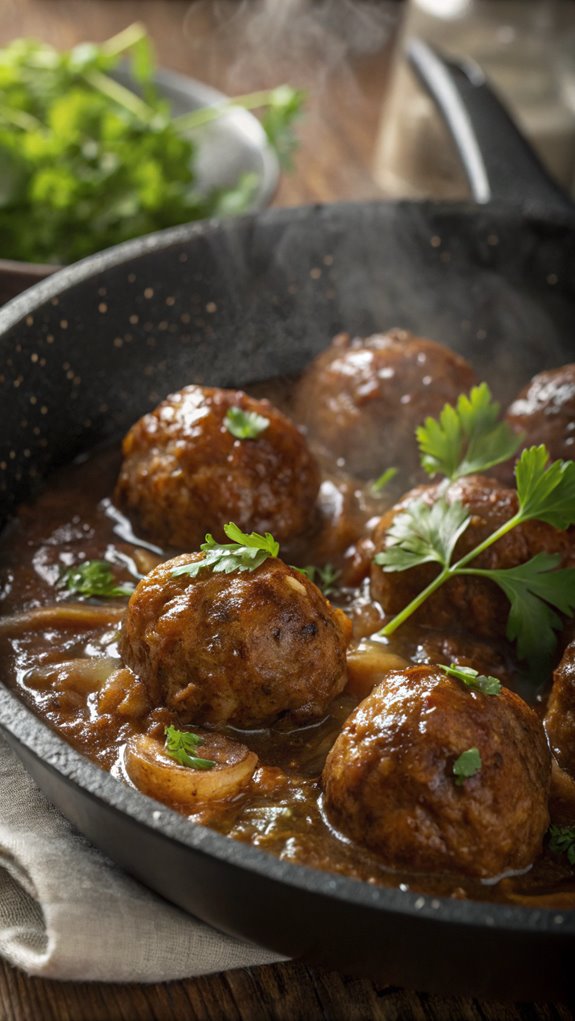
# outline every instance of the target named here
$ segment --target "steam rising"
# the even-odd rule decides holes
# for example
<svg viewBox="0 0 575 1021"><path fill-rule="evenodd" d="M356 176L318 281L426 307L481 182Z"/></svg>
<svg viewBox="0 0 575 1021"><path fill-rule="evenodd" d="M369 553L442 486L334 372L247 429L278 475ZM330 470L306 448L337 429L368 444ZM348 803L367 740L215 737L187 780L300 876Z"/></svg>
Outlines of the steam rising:
<svg viewBox="0 0 575 1021"><path fill-rule="evenodd" d="M355 78L352 64L355 57L375 55L383 51L391 38L401 10L401 4L383 4L375 0L262 0L243 0L239 3L228 0L198 0L188 10L184 24L184 33L192 47L201 47L205 58L205 50L216 33L218 49L228 51L228 89L234 91L243 89L247 80L273 81L288 80L294 85L323 86L334 72L345 77L348 85L353 85Z"/></svg>

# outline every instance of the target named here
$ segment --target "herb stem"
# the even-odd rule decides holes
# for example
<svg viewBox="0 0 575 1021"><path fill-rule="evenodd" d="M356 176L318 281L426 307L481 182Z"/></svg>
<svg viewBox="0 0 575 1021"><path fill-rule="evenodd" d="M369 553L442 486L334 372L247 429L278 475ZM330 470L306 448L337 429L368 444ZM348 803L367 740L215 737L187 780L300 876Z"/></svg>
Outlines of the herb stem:
<svg viewBox="0 0 575 1021"><path fill-rule="evenodd" d="M520 510L499 528L453 565L444 567L432 582L425 588L385 626L379 633L382 637L389 637L408 619L412 616L427 599L450 578L458 574L475 574L484 573L477 569L465 569L470 562L525 520Z"/></svg>
<svg viewBox="0 0 575 1021"><path fill-rule="evenodd" d="M449 574L454 574L458 572L483 552L524 521L524 518L520 511L517 513L479 544L448 569Z"/></svg>
<svg viewBox="0 0 575 1021"><path fill-rule="evenodd" d="M192 130L218 119L227 112L235 107L239 107L246 110L250 110L269 105L274 90L263 90L227 99L219 103L183 114L172 119L172 124L179 130Z"/></svg>
<svg viewBox="0 0 575 1021"><path fill-rule="evenodd" d="M109 56L117 56L128 50L147 37L146 29L142 24L136 22L127 27L101 44L101 49Z"/></svg>
<svg viewBox="0 0 575 1021"><path fill-rule="evenodd" d="M150 121L154 114L152 108L133 92L110 77L97 70L91 70L84 75L85 81L95 89L102 93L146 123Z"/></svg>
<svg viewBox="0 0 575 1021"><path fill-rule="evenodd" d="M387 624L380 630L379 634L383 637L387 637L391 635L442 585L450 576L453 570L445 566L432 582L424 589L401 611Z"/></svg>
<svg viewBox="0 0 575 1021"><path fill-rule="evenodd" d="M27 111L11 109L4 106L0 108L0 119L6 123L25 131L43 131L44 127L39 120Z"/></svg>

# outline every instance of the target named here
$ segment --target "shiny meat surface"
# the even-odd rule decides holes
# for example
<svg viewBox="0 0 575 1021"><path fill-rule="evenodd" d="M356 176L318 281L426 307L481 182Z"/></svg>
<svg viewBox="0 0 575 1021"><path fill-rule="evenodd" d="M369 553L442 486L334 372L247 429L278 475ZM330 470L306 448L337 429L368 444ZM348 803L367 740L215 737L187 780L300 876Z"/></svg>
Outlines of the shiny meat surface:
<svg viewBox="0 0 575 1021"><path fill-rule="evenodd" d="M545 726L553 752L560 766L575 778L575 641L571 641L567 647L553 676L553 682L545 719Z"/></svg>
<svg viewBox="0 0 575 1021"><path fill-rule="evenodd" d="M346 684L346 647L350 629L344 613L334 609L314 584L305 576L276 559L267 559L257 570L227 574L205 572L192 579L189 575L173 577L172 570L202 558L202 554L185 554L156 567L138 585L131 598L123 626L120 650L124 661L145 683L151 706L172 709L182 721L250 727L268 723L286 712L301 722L320 717Z"/></svg>
<svg viewBox="0 0 575 1021"><path fill-rule="evenodd" d="M527 868L539 854L548 822L547 800L549 791L551 762L543 728L535 713L516 695L503 688L497 697L472 691L435 668L415 667L390 673L356 709L344 725L326 761L323 776L327 812L333 824L351 838L378 852L389 866L432 871L455 871L474 876L495 877L506 871ZM481 765L477 772L459 782L452 769L460 755L473 747L480 752Z"/></svg>
<svg viewBox="0 0 575 1021"><path fill-rule="evenodd" d="M185 549L198 548L208 530L223 540L223 525L231 520L244 530L270 531L280 542L296 536L308 526L319 487L319 469L300 430L267 401L254 399L239 391L189 386L167 398L153 411L136 422L123 441L124 458L116 489L116 500L137 528L158 544ZM225 425L226 414L233 407L262 416L270 424L254 439L237 439Z"/></svg>
<svg viewBox="0 0 575 1021"><path fill-rule="evenodd" d="M377 334L364 339L341 334L313 361L300 382L296 398L296 417L307 425L312 436L336 457L344 458L349 471L364 479L377 477L387 467L400 465L407 478L419 464L415 430L427 415L436 415L446 402L453 402L460 393L468 391L476 381L475 372L465 360L439 343L396 329L386 334Z"/></svg>
<svg viewBox="0 0 575 1021"><path fill-rule="evenodd" d="M552 459L572 459L575 455L575 363L537 374L518 395L507 410L505 418L515 431L524 435L520 449L536 444L546 444Z"/></svg>
<svg viewBox="0 0 575 1021"><path fill-rule="evenodd" d="M396 515L417 500L432 504L442 495L451 503L459 500L471 515L471 522L455 547L454 562L474 548L501 525L512 517L517 509L517 499L515 491L486 476L468 476L450 484L444 492L440 484L416 487L381 518L373 534L377 553L386 546L386 533ZM498 638L504 636L510 604L496 584L488 579L462 576L451 579L425 602L415 615L418 623L431 627L450 628L454 622L472 622L473 634L482 638ZM572 531L562 532L539 521L529 521L519 526L477 557L472 566L487 569L510 568L526 561L539 552L553 553L561 555L561 567L572 566L575 556ZM439 566L426 564L400 572L386 572L374 562L371 568L371 594L382 606L386 614L394 615L410 602L438 573Z"/></svg>

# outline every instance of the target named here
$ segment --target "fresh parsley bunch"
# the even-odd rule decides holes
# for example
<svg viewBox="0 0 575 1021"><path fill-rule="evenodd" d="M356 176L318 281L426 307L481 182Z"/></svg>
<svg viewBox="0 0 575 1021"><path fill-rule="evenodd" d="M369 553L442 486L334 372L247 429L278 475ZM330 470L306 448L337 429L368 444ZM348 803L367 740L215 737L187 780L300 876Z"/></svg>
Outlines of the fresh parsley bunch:
<svg viewBox="0 0 575 1021"><path fill-rule="evenodd" d="M551 463L546 446L540 445L523 450L515 469L518 510L512 517L472 550L453 564L456 543L471 523L471 514L459 501L449 503L441 496L432 506L418 500L398 514L388 532L386 549L376 555L375 560L386 572L401 571L435 561L441 568L433 581L382 629L381 635L389 636L450 578L460 575L470 575L490 579L506 594L510 604L506 636L517 643L518 657L537 661L548 660L556 645L556 632L563 626L558 612L570 616L575 610L575 569L558 569L560 555L540 553L514 568L486 570L472 566L479 555L519 525L532 520L542 521L562 531L575 523L575 462L558 460ZM492 400L487 384L483 383L467 396L461 396L455 406L446 405L437 420L429 418L417 431L423 468L430 474L442 473L448 481L487 470L511 457L521 441L505 423L498 421L499 405Z"/></svg>
<svg viewBox="0 0 575 1021"><path fill-rule="evenodd" d="M202 217L242 212L252 197L255 184L253 175L244 175L233 188L202 193L197 186L195 167L197 152L195 129L224 113L231 105L267 110L268 137L283 153L290 149L291 125L301 106L303 94L285 85L172 118L168 103L155 90L153 49L143 27L135 24L100 45L82 43L64 54L36 40L18 39L0 51L0 232L2 257L34 262L68 263L129 238ZM112 74L127 55L140 96L120 84Z"/></svg>

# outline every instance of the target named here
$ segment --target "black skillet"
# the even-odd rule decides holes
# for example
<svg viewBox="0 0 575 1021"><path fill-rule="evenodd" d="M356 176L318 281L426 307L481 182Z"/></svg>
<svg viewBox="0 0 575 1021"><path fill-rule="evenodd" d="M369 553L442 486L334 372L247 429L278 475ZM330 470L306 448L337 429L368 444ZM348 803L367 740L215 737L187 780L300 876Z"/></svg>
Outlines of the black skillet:
<svg viewBox="0 0 575 1021"><path fill-rule="evenodd" d="M341 328L363 333L399 324L444 341L467 355L504 392L516 391L535 370L575 358L575 217L557 191L537 180L537 164L511 165L500 147L497 156L507 174L506 200L529 194L528 213L516 203L498 201L489 147L481 158L492 196L483 204L386 202L278 210L232 222L196 224L133 241L64 270L15 299L0 312L0 509L3 523L51 468L106 438L114 438L165 393L191 381L235 386L298 370ZM82 832L142 882L216 927L308 961L424 990L528 1000L566 996L574 980L575 912L440 899L380 888L290 864L202 828L114 780L76 753L5 689L0 689L0 724L7 738L49 797ZM443 89L451 81L450 98L485 90L453 67L440 71ZM499 145L513 141L505 129Z"/></svg>

